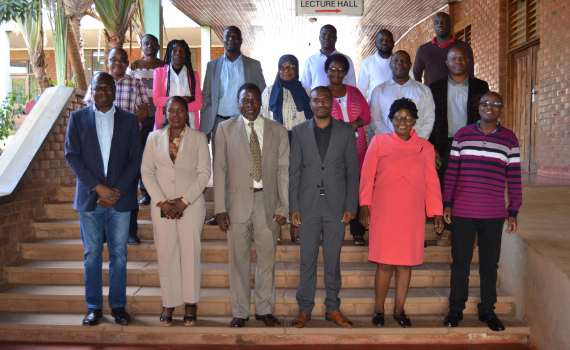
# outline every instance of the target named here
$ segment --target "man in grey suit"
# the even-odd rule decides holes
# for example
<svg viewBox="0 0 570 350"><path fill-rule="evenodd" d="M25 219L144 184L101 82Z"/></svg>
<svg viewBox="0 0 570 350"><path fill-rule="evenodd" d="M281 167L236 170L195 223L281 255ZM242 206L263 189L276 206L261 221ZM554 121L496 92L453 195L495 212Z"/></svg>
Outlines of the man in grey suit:
<svg viewBox="0 0 570 350"><path fill-rule="evenodd" d="M234 26L225 28L222 40L224 45L225 55L208 62L202 93L203 99L203 107L200 114L200 131L211 136L212 146L212 156L215 157L215 140L217 128L220 123L233 117L241 115L236 103L237 90L245 83L254 83L262 92L266 86L260 62L245 56L241 53L242 37L240 29ZM205 223L211 225L217 225L217 220L215 216Z"/></svg>
<svg viewBox="0 0 570 350"><path fill-rule="evenodd" d="M275 310L275 259L276 255L278 227L285 223L289 208L288 188L289 180L289 142L287 130L279 123L259 116L261 108L261 90L254 84L248 83L239 88L237 102L241 115L219 124L216 142L217 154L214 160L214 198L219 228L227 231L229 258L231 301L233 316L230 327L243 327L249 318L251 291L251 238L253 226L257 264L255 276L255 318L261 320L268 326L278 326L282 324L272 315Z"/></svg>
<svg viewBox="0 0 570 350"><path fill-rule="evenodd" d="M346 225L356 217L359 187L359 173L356 140L354 130L350 125L331 117L333 98L332 93L328 88L320 86L312 90L310 96L310 103L315 118L298 125L292 129L292 134L289 175L290 179L289 196L291 225L298 226L301 257L300 280L296 296L299 307L299 312L292 324L300 329L310 320L314 305L317 277L317 261L322 232L323 241L324 277L326 292L326 319L344 327L352 326L352 322L339 312L340 302L338 295L341 287L340 256Z"/></svg>

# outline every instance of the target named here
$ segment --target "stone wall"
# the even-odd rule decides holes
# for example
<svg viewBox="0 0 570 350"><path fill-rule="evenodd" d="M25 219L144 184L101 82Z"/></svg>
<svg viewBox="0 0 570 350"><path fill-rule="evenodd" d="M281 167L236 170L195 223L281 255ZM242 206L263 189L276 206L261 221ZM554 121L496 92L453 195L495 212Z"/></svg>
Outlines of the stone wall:
<svg viewBox="0 0 570 350"><path fill-rule="evenodd" d="M32 221L45 218L45 204L57 200L57 189L61 186L75 186L75 178L66 162L64 152L64 141L70 112L84 107L82 101L84 93L76 89L76 95L62 112L57 123L53 128L41 150L39 156L35 162L32 169L19 190L14 200L0 206L0 285L5 283L4 267L12 264L21 258L18 244L32 238L33 234Z"/></svg>

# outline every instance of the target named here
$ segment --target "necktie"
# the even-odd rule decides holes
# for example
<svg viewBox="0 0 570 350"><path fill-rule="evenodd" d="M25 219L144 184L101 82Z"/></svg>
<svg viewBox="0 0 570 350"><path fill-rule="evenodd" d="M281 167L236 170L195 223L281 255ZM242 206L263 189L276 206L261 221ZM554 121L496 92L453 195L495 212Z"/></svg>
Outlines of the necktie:
<svg viewBox="0 0 570 350"><path fill-rule="evenodd" d="M262 167L261 169L262 156L258 137L256 132L254 128L254 122L249 122L249 126L251 127L250 144L250 149L252 157L253 163L253 175L255 182L260 182L262 178Z"/></svg>

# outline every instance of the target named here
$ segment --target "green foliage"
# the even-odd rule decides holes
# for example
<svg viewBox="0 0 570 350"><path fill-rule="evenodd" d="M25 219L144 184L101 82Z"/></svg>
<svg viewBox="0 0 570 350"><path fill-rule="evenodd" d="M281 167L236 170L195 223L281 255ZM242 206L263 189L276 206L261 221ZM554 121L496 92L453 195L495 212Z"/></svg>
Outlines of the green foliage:
<svg viewBox="0 0 570 350"><path fill-rule="evenodd" d="M21 20L27 15L31 15L37 22L37 12L36 10L41 2L41 0L0 0L0 23L7 22L11 20L15 21L19 19Z"/></svg>
<svg viewBox="0 0 570 350"><path fill-rule="evenodd" d="M5 145L6 138L12 134L12 131L15 124L15 118L22 114L25 108L25 104L29 101L29 95L25 95L20 91L16 90L8 93L3 102L0 106L0 141ZM23 95L22 102L15 108L13 106L17 104L17 100Z"/></svg>
<svg viewBox="0 0 570 350"><path fill-rule="evenodd" d="M61 85L76 88L77 86L77 74L74 74L74 75L71 80L67 81L67 80L62 84L58 84L58 82L47 78L48 82L54 86Z"/></svg>
<svg viewBox="0 0 570 350"><path fill-rule="evenodd" d="M63 4L55 0L46 0L46 4L48 9L48 17L53 31L54 49L55 53L56 71L57 79L60 85L65 85L65 78L67 75L67 57L68 35L68 31L69 21L64 8Z"/></svg>

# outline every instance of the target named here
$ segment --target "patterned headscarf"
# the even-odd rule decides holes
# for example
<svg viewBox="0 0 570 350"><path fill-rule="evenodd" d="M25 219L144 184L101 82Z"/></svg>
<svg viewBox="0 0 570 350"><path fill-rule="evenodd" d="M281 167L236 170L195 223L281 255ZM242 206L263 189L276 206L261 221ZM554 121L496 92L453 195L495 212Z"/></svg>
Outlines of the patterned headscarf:
<svg viewBox="0 0 570 350"><path fill-rule="evenodd" d="M290 91L294 100L298 112L303 111L307 120L311 119L314 116L310 106L310 100L299 79L299 66L298 59L293 55L284 55L279 59L278 68L284 63L288 61L296 66L296 74L294 79L288 82L281 79L278 71L271 93L269 101L269 110L273 112L273 119L283 125L283 115L282 111L283 105L283 87Z"/></svg>

